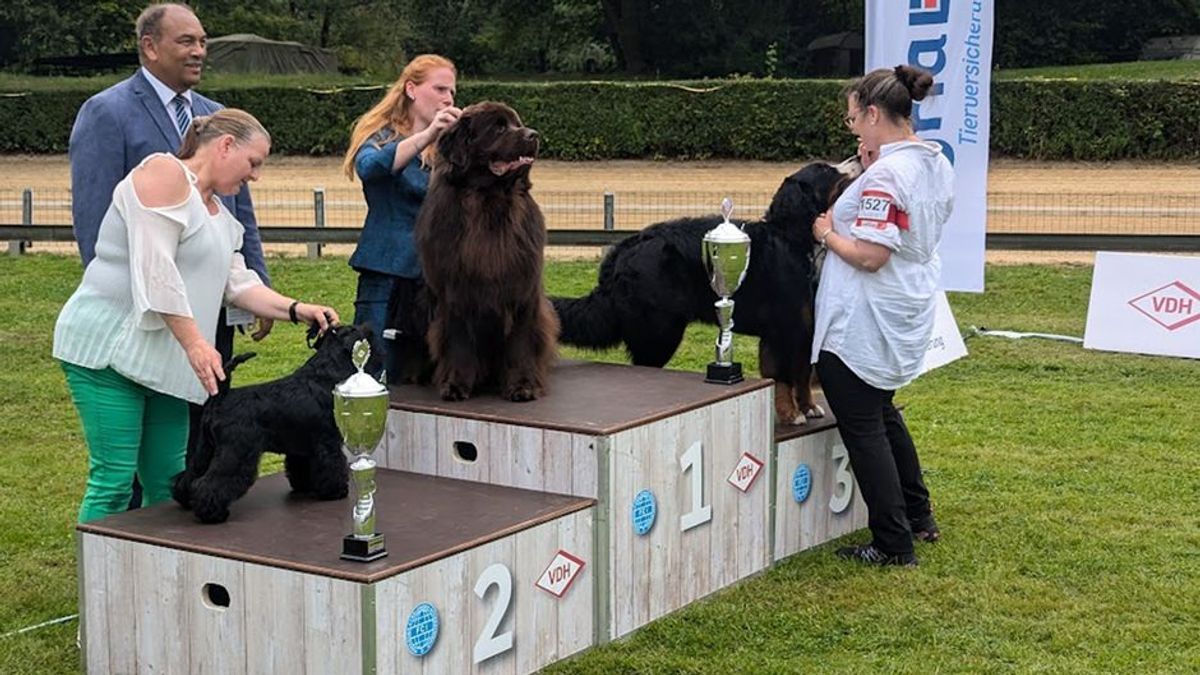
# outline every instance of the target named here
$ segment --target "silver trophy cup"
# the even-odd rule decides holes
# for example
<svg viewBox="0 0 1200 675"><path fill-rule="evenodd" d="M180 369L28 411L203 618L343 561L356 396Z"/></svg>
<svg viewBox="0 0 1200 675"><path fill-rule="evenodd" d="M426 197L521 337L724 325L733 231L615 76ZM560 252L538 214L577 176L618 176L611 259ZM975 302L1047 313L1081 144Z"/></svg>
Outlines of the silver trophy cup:
<svg viewBox="0 0 1200 675"><path fill-rule="evenodd" d="M376 490L376 463L371 456L381 440L385 430L389 399L387 388L362 370L370 357L369 342L364 339L356 342L352 350L352 360L357 369L356 373L334 387L333 393L335 421L350 457L350 468L356 495L356 501L353 508L353 533L344 537L341 558L369 563L386 555L384 536L376 531L376 511L374 495Z"/></svg>
<svg viewBox="0 0 1200 675"><path fill-rule="evenodd" d="M706 381L721 384L733 384L743 380L741 364L732 360L732 337L734 302L731 298L741 285L748 267L750 255L750 237L741 229L730 221L733 208L732 201L726 197L720 206L724 221L705 234L702 242L704 263L709 275L710 286L720 298L715 304L717 319L720 331L716 344L716 360L707 366Z"/></svg>

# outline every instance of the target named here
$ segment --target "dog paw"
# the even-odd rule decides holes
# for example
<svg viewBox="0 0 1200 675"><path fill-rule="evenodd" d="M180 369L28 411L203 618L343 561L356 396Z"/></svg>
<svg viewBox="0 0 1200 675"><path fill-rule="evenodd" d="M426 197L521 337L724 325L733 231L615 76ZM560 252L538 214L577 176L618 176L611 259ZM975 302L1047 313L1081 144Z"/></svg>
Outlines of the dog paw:
<svg viewBox="0 0 1200 675"><path fill-rule="evenodd" d="M525 402L534 400L538 397L535 387L531 384L527 382L521 382L505 390L503 394L504 398L516 402Z"/></svg>
<svg viewBox="0 0 1200 675"><path fill-rule="evenodd" d="M450 401L461 401L465 400L469 397L470 393L468 389L460 385L453 383L445 383L440 389L440 395L443 400Z"/></svg>
<svg viewBox="0 0 1200 675"><path fill-rule="evenodd" d="M814 403L805 413L806 417L811 418L822 418L826 415L826 411L818 404Z"/></svg>
<svg viewBox="0 0 1200 675"><path fill-rule="evenodd" d="M207 524L217 524L225 522L230 514L229 508L206 508L204 509L198 509L194 511L197 520L202 523Z"/></svg>
<svg viewBox="0 0 1200 675"><path fill-rule="evenodd" d="M806 419L804 414L794 405L775 405L775 417L779 424L794 426L800 426L805 424Z"/></svg>
<svg viewBox="0 0 1200 675"><path fill-rule="evenodd" d="M315 498L322 501L337 500L345 498L349 493L348 485L343 485L337 487L319 490L314 493Z"/></svg>
<svg viewBox="0 0 1200 675"><path fill-rule="evenodd" d="M185 472L181 472L174 477L172 487L172 495L176 502L183 508L187 510L191 510L191 479Z"/></svg>

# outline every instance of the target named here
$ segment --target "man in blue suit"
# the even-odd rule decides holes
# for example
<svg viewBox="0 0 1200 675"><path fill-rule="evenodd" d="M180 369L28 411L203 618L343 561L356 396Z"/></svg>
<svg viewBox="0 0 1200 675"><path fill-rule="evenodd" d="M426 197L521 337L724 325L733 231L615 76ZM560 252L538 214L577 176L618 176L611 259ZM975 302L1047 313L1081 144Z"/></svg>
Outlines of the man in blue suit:
<svg viewBox="0 0 1200 675"><path fill-rule="evenodd" d="M69 140L69 155L71 172L73 224L76 241L85 267L94 257L98 233L103 217L111 204L114 186L147 156L159 152L176 153L185 132L193 117L211 114L223 106L191 90L200 81L207 41L203 26L189 7L178 4L158 4L147 7L136 20L140 68L133 76L89 98L79 110ZM245 227L242 253L247 266L270 285L249 190L244 184L238 196L222 198L227 208ZM232 357L233 330L221 312L215 346L226 362ZM273 321L261 318L253 339L260 340L270 332ZM141 491L136 479L130 509L140 505ZM199 406L192 406L192 427L197 429Z"/></svg>
<svg viewBox="0 0 1200 675"><path fill-rule="evenodd" d="M158 152L176 153L183 134L193 117L210 114L224 106L191 90L200 81L207 41L203 26L189 7L178 4L158 4L147 7L137 19L138 51L142 66L133 76L89 98L78 112L70 137L69 150L72 184L73 231L85 266L92 260L100 224L111 203L112 193L117 183L148 155ZM249 190L245 185L237 196L222 199L245 229L242 253L248 267L256 272L266 284L270 284ZM227 360L231 356L233 331L221 318L216 347ZM256 341L270 332L272 321L260 318Z"/></svg>

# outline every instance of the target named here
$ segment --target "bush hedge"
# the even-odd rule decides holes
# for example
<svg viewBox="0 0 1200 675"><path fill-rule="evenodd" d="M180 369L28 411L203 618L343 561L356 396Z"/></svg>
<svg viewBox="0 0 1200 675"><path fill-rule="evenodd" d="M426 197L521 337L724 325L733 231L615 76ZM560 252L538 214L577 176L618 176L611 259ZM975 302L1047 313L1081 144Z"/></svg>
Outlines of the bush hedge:
<svg viewBox="0 0 1200 675"><path fill-rule="evenodd" d="M639 158L703 159L724 158L771 160L842 156L852 151L852 139L842 128L841 82L814 80L735 80L674 83L576 82L568 83L462 83L458 96L461 103L491 99L509 102L544 138L544 157L572 160ZM1200 158L1200 82L1010 80L993 83L991 143L993 155L1031 159L1098 160L1126 159L1189 160ZM251 110L273 132L275 151L290 154L337 154L343 151L352 121L384 93L380 86L328 90L262 87L204 91L227 105ZM0 94L0 152L64 153L75 112L88 95L73 90Z"/></svg>

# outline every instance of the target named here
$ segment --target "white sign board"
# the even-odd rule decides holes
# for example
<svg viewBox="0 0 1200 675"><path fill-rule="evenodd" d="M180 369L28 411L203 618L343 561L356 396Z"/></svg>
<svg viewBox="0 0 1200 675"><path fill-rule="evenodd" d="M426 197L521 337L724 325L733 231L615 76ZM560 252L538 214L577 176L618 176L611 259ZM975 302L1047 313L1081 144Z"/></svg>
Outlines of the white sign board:
<svg viewBox="0 0 1200 675"><path fill-rule="evenodd" d="M924 373L967 355L967 350L954 318L945 293L939 291L936 306L934 328L925 354L920 373Z"/></svg>
<svg viewBox="0 0 1200 675"><path fill-rule="evenodd" d="M1200 257L1098 252L1096 257L1083 346L1091 349L1196 358L1200 358Z"/></svg>
<svg viewBox="0 0 1200 675"><path fill-rule="evenodd" d="M764 465L762 461L748 453L743 453L738 463L727 479L727 481L742 492L746 492L753 483L761 471Z"/></svg>
<svg viewBox="0 0 1200 675"><path fill-rule="evenodd" d="M579 575L585 564L583 560L560 549L536 583L536 586L560 598L564 595L573 582Z"/></svg>

